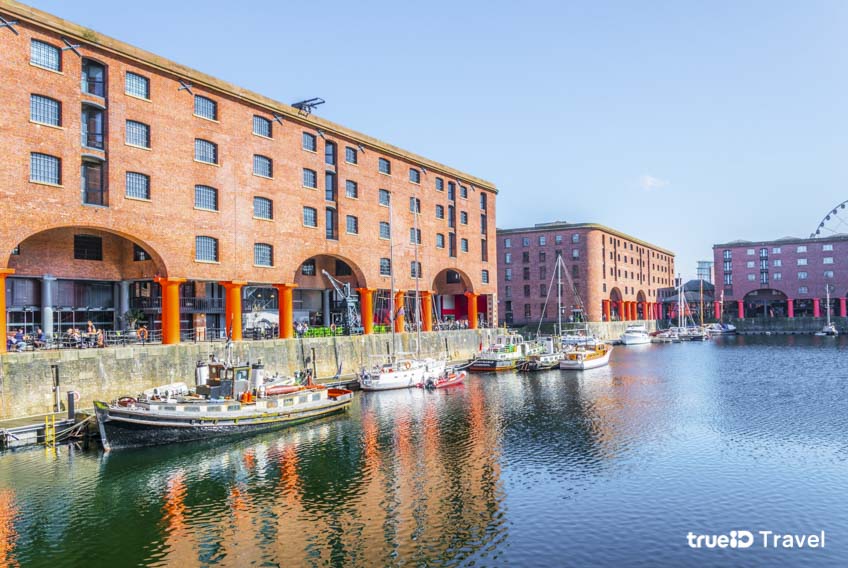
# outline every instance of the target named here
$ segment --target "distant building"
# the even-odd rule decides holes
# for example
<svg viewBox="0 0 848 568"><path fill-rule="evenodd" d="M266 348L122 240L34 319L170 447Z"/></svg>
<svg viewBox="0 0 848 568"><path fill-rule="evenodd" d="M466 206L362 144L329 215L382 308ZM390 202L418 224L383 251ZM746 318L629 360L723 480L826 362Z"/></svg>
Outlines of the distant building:
<svg viewBox="0 0 848 568"><path fill-rule="evenodd" d="M768 241L736 241L712 246L718 280L716 284L718 302L723 297L725 311L735 317L825 317L828 308L832 316L846 317L846 295L848 291L848 235L807 239L790 237ZM826 305L826 285L830 291L830 306Z"/></svg>
<svg viewBox="0 0 848 568"><path fill-rule="evenodd" d="M715 282L714 281L714 261L704 261L702 260L697 263L696 279L711 283Z"/></svg>
<svg viewBox="0 0 848 568"><path fill-rule="evenodd" d="M686 282L683 286L684 314L691 317L695 323L717 319L714 308L715 296L715 286L709 281L702 279L695 279ZM658 291L659 301L662 308L663 319L677 320L680 308L679 281L676 287L663 288Z"/></svg>
<svg viewBox="0 0 848 568"><path fill-rule="evenodd" d="M508 324L522 325L541 321L552 322L557 320L556 260L561 255L566 270L562 276L564 317L583 317L590 321L652 319L658 316L658 289L671 286L674 276L674 253L668 250L599 224L555 222L521 228L497 230L498 278L498 312Z"/></svg>

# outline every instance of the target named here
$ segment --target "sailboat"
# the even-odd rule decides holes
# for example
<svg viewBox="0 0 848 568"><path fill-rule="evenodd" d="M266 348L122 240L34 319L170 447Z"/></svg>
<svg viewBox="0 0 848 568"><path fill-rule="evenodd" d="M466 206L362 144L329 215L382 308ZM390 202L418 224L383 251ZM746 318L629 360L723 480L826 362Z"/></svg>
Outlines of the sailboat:
<svg viewBox="0 0 848 568"><path fill-rule="evenodd" d="M815 335L820 336L838 336L838 331L834 323L832 323L830 315L830 286L826 284L826 303L825 307L827 322L822 331L816 333Z"/></svg>
<svg viewBox="0 0 848 568"><path fill-rule="evenodd" d="M521 371L539 371L557 368L564 355L564 348L562 342L562 274L564 266L561 256L557 255L554 274L552 276L543 310L538 324L536 344L543 350L537 353L530 353L525 361L518 366ZM553 336L542 336L540 332L542 323L547 309L547 305L554 278L557 282L557 327Z"/></svg>
<svg viewBox="0 0 848 568"><path fill-rule="evenodd" d="M706 326L706 330L712 335L718 335L735 334L737 331L736 326L724 322L724 291L721 292L720 309L720 320L710 325Z"/></svg>
<svg viewBox="0 0 848 568"><path fill-rule="evenodd" d="M574 345L572 349L567 348L559 364L559 368L565 370L586 370L606 366L609 362L613 347L605 342L593 337L589 330L588 325L584 322L583 329L578 331L576 335L562 337L563 346ZM582 301L566 270L566 276L575 295L582 312L585 313Z"/></svg>
<svg viewBox="0 0 848 568"><path fill-rule="evenodd" d="M373 391L411 388L442 375L445 370L445 361L428 358L424 359L420 357L421 338L420 333L420 301L418 291L418 280L421 275L416 273L417 357L396 352L396 342L395 321L399 311L405 309L402 305L397 311L394 303L395 281L394 277L395 271L393 252L394 248L393 237L392 200L389 204L390 229L389 233L391 278L390 307L390 321L392 337L391 353L387 361L377 362L367 369L363 367L358 378L361 389ZM418 271L418 246L416 238L415 249L415 266ZM417 209L414 213L414 228L417 228L417 218L418 214Z"/></svg>
<svg viewBox="0 0 848 568"><path fill-rule="evenodd" d="M676 329L672 328L680 341L703 341L709 339L709 333L703 328L696 325L691 315L687 315L687 304L684 293L684 289L685 285L679 275L680 283L678 290L678 325Z"/></svg>

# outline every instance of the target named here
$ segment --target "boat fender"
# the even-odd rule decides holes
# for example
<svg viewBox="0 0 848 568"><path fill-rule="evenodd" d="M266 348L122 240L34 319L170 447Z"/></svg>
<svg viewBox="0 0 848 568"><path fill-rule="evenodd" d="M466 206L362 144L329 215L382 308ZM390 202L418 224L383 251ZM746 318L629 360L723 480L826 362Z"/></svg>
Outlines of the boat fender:
<svg viewBox="0 0 848 568"><path fill-rule="evenodd" d="M404 367L407 371L408 370L411 368L411 363L407 361L408 362L405 362Z"/></svg>
<svg viewBox="0 0 848 568"><path fill-rule="evenodd" d="M81 396L79 392L77 391L71 391L71 395L72 395L75 402L77 402L80 400Z"/></svg>

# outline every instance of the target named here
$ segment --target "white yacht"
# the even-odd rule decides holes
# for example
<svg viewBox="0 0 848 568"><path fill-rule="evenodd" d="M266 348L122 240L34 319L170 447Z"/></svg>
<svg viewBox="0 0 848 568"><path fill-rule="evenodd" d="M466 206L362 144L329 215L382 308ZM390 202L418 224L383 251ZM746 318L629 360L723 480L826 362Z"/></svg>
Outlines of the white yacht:
<svg viewBox="0 0 848 568"><path fill-rule="evenodd" d="M622 344L627 345L632 345L647 344L651 342L651 338L646 329L645 324L635 324L631 325L628 325L625 331L620 338Z"/></svg>
<svg viewBox="0 0 848 568"><path fill-rule="evenodd" d="M432 377L436 377L444 371L446 364L444 360L430 359L422 359L398 357L392 361L375 365L368 369L364 369L360 372L359 381L361 389L369 391L386 390L414 387Z"/></svg>

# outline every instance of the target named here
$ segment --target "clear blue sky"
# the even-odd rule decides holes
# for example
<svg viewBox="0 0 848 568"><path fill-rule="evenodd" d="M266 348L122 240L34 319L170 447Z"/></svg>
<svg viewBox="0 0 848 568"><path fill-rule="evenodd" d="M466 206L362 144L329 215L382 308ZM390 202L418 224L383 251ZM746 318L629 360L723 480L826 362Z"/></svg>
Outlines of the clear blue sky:
<svg viewBox="0 0 848 568"><path fill-rule="evenodd" d="M507 228L554 220L603 223L675 251L683 276L693 276L697 259L711 259L711 244L730 240L807 236L831 206L848 198L848 1L614 1L548 2L431 0L427 2L368 1L279 2L32 0L30 4L194 68L288 103L318 95L328 101L318 112L326 118L495 182L499 187L497 226Z"/></svg>

